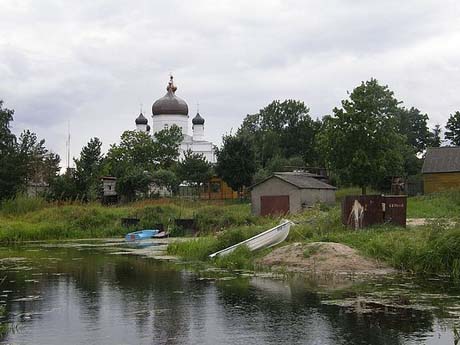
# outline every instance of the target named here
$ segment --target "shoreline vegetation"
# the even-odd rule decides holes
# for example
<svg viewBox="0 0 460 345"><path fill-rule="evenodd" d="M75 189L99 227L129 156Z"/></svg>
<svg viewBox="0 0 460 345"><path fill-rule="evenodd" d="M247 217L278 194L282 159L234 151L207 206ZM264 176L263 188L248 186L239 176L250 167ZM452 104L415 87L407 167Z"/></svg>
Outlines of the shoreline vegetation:
<svg viewBox="0 0 460 345"><path fill-rule="evenodd" d="M258 264L261 258L269 253L270 249L254 252L242 247L226 257L218 258L212 262L208 258L209 254L248 238L277 224L280 219L251 216L250 204L241 202L212 202L171 199L145 200L124 205L107 207L96 203L49 203L39 198L18 197L3 202L0 207L0 242L4 244L36 240L83 239L87 238L120 237L130 230L121 226L121 217L136 217L142 219L138 227L147 228L159 223L165 224L173 235L181 235L180 230L174 228L174 219L193 218L197 226L199 236L191 241L171 243L167 254L178 256L187 261L203 261L227 269L259 269ZM349 189L337 192L337 206L329 207L320 204L300 214L288 216L296 223L284 245L295 243L330 242L341 243L357 250L361 255L382 261L397 269L423 275L439 274L449 276L454 279L460 279L460 225L457 225L460 212L460 191L452 191L416 197L408 198L408 218L422 218L429 219L424 225L405 228L384 225L356 231L345 228L340 221L340 199L344 195L357 193Z"/></svg>

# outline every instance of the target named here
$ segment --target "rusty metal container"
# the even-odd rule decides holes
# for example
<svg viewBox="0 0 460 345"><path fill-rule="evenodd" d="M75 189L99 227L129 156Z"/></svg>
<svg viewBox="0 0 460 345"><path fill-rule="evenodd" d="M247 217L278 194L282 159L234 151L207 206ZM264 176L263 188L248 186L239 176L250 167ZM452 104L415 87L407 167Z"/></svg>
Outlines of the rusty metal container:
<svg viewBox="0 0 460 345"><path fill-rule="evenodd" d="M381 195L360 195L356 196L346 196L342 202L342 222L343 224L357 229L362 228L376 224L380 224L384 222L383 205L382 207L383 199Z"/></svg>
<svg viewBox="0 0 460 345"><path fill-rule="evenodd" d="M384 201L384 219L385 223L387 223L403 227L406 227L407 211L407 196L403 195L392 195L383 197Z"/></svg>

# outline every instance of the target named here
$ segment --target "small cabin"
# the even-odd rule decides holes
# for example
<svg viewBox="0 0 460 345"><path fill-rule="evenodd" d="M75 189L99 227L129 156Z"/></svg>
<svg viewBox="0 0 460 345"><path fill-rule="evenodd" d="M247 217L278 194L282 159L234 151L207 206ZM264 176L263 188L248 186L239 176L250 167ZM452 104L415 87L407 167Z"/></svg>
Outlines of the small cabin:
<svg viewBox="0 0 460 345"><path fill-rule="evenodd" d="M424 193L430 193L453 189L460 189L460 147L441 147L437 148L428 148L422 169Z"/></svg>
<svg viewBox="0 0 460 345"><path fill-rule="evenodd" d="M103 189L102 198L102 203L105 204L114 204L118 202L118 196L116 190L116 177L108 176L102 176L101 179Z"/></svg>
<svg viewBox="0 0 460 345"><path fill-rule="evenodd" d="M276 173L264 180L250 187L251 192L252 214L259 215L297 213L317 203L335 204L335 192L336 188L323 181L324 176L303 172L284 172L282 173Z"/></svg>

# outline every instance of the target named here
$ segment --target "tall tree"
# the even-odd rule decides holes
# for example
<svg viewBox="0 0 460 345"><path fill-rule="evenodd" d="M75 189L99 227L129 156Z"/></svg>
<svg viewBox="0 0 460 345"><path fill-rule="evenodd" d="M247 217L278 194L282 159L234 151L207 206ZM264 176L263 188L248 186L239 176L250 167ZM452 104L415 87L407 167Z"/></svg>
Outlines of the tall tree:
<svg viewBox="0 0 460 345"><path fill-rule="evenodd" d="M82 148L79 158L74 160L76 168L75 173L78 191L87 200L94 200L99 196L100 184L100 174L102 169L103 157L101 150L102 143L96 136L95 138L91 138L87 145Z"/></svg>
<svg viewBox="0 0 460 345"><path fill-rule="evenodd" d="M342 108L333 108L333 115L326 120L322 142L329 164L342 183L357 185L362 188L362 193L366 194L366 186L378 186L383 178L402 173L403 159L401 151L404 146L404 137L398 133L396 116L398 109L398 102L394 97L388 86L381 86L376 79L370 79L355 88L348 99L342 101Z"/></svg>
<svg viewBox="0 0 460 345"><path fill-rule="evenodd" d="M427 145L429 145L431 136L427 123L428 119L428 114L422 114L419 109L412 107L409 109L403 107L398 110L396 114L398 122L398 132L406 137L407 144L413 148L416 153L421 153L426 150Z"/></svg>
<svg viewBox="0 0 460 345"><path fill-rule="evenodd" d="M252 178L256 170L255 153L251 142L245 135L224 135L221 149L216 149L217 163L215 168L217 173L233 190L242 191L243 187L248 186L252 183Z"/></svg>
<svg viewBox="0 0 460 345"><path fill-rule="evenodd" d="M180 179L196 186L199 186L203 183L207 182L210 178L212 174L211 171L211 165L202 154L197 153L193 153L191 150L187 150L184 154L184 158L178 163L177 168L177 174Z"/></svg>
<svg viewBox="0 0 460 345"><path fill-rule="evenodd" d="M133 131L125 131L121 136L121 140L119 144L112 144L107 154L106 161L107 169L110 174L117 177L121 177L132 168L138 168L147 171L153 171L158 163L156 157L156 148L154 142L149 134L143 132Z"/></svg>
<svg viewBox="0 0 460 345"><path fill-rule="evenodd" d="M239 135L245 135L253 144L257 161L262 168L266 168L275 157L290 158L293 156L301 156L306 164L312 165L317 163L318 154L315 139L320 127L320 122L312 120L309 114L309 109L303 102L294 100L287 100L283 101L275 100L255 114L247 115L237 133Z"/></svg>
<svg viewBox="0 0 460 345"><path fill-rule="evenodd" d="M29 130L25 130L20 134L18 142L18 152L21 163L21 168L24 170L25 182L43 182L43 175L44 161L48 151L45 146L45 139L38 139L37 135Z"/></svg>
<svg viewBox="0 0 460 345"><path fill-rule="evenodd" d="M460 146L460 111L457 111L453 114L451 114L447 122L446 127L445 138L450 141L450 142L456 146Z"/></svg>
<svg viewBox="0 0 460 345"><path fill-rule="evenodd" d="M430 146L433 147L440 147L442 143L441 134L442 136L442 129L440 125L438 124L436 124L432 131L430 142Z"/></svg>
<svg viewBox="0 0 460 345"><path fill-rule="evenodd" d="M176 125L172 125L172 126L166 129L159 131L154 134L155 150L155 156L158 163L161 168L170 168L177 160L180 154L179 149L181 143L183 139L182 129Z"/></svg>
<svg viewBox="0 0 460 345"><path fill-rule="evenodd" d="M10 124L13 120L14 111L3 107L3 101L0 99L0 200L14 196L19 189L23 178L23 172L20 168L20 160L16 148L16 137L11 131Z"/></svg>

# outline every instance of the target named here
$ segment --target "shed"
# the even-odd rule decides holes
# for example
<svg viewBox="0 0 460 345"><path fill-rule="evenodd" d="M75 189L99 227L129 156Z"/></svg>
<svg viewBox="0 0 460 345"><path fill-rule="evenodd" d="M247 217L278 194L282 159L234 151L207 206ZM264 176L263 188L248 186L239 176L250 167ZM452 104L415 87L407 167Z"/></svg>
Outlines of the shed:
<svg viewBox="0 0 460 345"><path fill-rule="evenodd" d="M460 147L440 147L438 148L428 148L422 169L424 189L424 193L431 193L451 189L460 189Z"/></svg>
<svg viewBox="0 0 460 345"><path fill-rule="evenodd" d="M252 210L252 214L259 215L297 213L308 207L318 203L322 203L331 204L335 203L335 192L336 188L318 179L317 175L301 172L284 172L282 173L276 173L264 180L250 187L251 192Z"/></svg>

